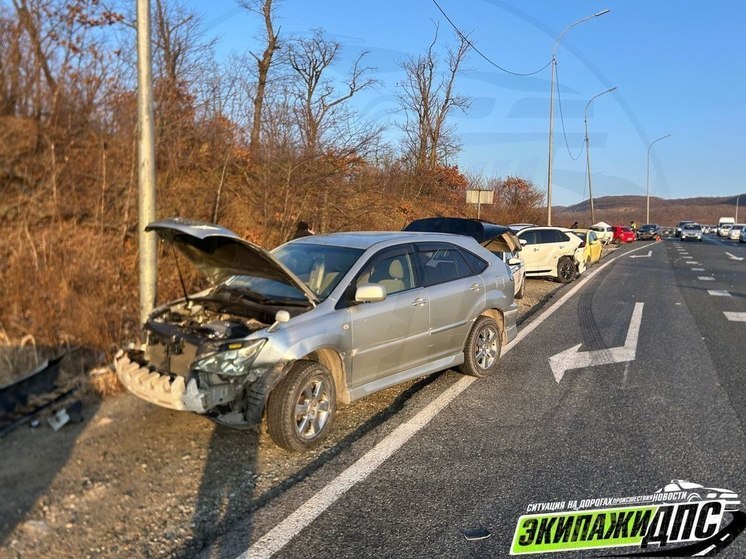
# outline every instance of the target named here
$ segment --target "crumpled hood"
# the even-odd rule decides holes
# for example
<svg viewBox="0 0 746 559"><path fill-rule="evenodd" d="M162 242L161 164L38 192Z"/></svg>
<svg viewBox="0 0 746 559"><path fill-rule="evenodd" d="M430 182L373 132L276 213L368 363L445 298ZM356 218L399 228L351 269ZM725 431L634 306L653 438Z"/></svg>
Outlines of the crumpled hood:
<svg viewBox="0 0 746 559"><path fill-rule="evenodd" d="M294 287L304 294L314 304L319 300L298 277L264 249L241 238L232 231L214 224L175 218L149 223L144 230L154 232L163 240L170 244L190 261L190 263L203 273L213 286L234 275L248 275L273 280Z"/></svg>

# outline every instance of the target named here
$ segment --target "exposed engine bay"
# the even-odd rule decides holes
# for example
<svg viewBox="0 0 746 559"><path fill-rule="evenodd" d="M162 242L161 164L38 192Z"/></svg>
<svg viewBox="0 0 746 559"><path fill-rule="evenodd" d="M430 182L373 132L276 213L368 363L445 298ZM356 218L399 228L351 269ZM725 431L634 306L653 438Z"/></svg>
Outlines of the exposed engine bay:
<svg viewBox="0 0 746 559"><path fill-rule="evenodd" d="M226 348L243 347L246 343L245 338L255 331L268 327L272 322L272 313L259 309L251 309L244 305L237 309L221 300L203 299L180 300L155 310L145 324L146 343L143 351L130 352L130 357L148 370L170 377L173 381L182 376L187 386L193 378L200 392L198 406L204 409L213 419L231 426L239 426L245 422L244 397L247 388L260 376L260 372L248 368L226 366L225 372L218 368L223 361L200 370L195 365L203 362L212 355L222 356L230 352Z"/></svg>

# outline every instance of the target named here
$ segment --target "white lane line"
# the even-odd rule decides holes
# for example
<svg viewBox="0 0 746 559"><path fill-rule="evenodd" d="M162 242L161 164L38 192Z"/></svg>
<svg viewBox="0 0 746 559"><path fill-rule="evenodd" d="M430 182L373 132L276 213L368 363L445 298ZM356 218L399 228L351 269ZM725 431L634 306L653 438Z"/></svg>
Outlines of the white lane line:
<svg viewBox="0 0 746 559"><path fill-rule="evenodd" d="M740 322L746 322L746 312L730 312L724 311L724 315L729 321Z"/></svg>
<svg viewBox="0 0 746 559"><path fill-rule="evenodd" d="M695 265L699 266L700 264L699 262L691 261L687 261L689 262L685 262L685 264L690 265Z"/></svg>
<svg viewBox="0 0 746 559"><path fill-rule="evenodd" d="M708 290L708 294L712 296L722 296L729 297L732 295L726 290Z"/></svg>
<svg viewBox="0 0 746 559"><path fill-rule="evenodd" d="M305 528L356 484L365 479L426 425L436 415L477 379L464 376L407 422L399 426L371 449L356 462L341 473L336 478L258 540L236 559L268 558L280 550ZM601 265L582 279L554 304L518 333L515 339L503 348L502 355L507 353L560 308L592 278L617 259L647 247L643 246L616 257Z"/></svg>
<svg viewBox="0 0 746 559"><path fill-rule="evenodd" d="M686 260L692 260L693 258L693 256L686 255L682 257Z"/></svg>
<svg viewBox="0 0 746 559"><path fill-rule="evenodd" d="M705 268L691 268L691 271L701 272L705 271Z"/></svg>
<svg viewBox="0 0 746 559"><path fill-rule="evenodd" d="M703 281L714 281L715 279L714 277L710 276L698 276L698 278L696 279Z"/></svg>

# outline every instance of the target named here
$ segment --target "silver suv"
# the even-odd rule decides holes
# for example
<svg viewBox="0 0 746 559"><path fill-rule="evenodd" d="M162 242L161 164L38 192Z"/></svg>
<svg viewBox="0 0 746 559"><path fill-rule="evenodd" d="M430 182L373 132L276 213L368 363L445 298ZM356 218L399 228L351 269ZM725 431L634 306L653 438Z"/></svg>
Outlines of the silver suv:
<svg viewBox="0 0 746 559"><path fill-rule="evenodd" d="M207 277L209 288L185 297L154 310L145 324L146 341L141 348L117 352L114 365L121 381L131 392L150 402L173 409L205 414L222 424L237 428L259 423L265 414L269 433L277 445L294 451L316 446L329 433L338 401L344 404L408 380L453 367L473 376L485 376L497 370L501 347L515 337L517 308L514 302L512 277L506 264L470 237L430 233L386 232L342 233L307 237L284 244L270 253L219 226L175 219L152 223L147 228L169 243Z"/></svg>

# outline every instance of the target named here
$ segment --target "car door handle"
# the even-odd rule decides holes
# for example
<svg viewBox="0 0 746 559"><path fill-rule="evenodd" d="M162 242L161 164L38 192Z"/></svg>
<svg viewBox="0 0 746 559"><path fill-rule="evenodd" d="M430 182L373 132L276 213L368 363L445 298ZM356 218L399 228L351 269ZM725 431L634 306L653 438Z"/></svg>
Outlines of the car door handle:
<svg viewBox="0 0 746 559"><path fill-rule="evenodd" d="M411 306L417 307L421 307L425 305L427 302L427 300L423 298L418 298L416 299L415 299Z"/></svg>
<svg viewBox="0 0 746 559"><path fill-rule="evenodd" d="M560 249L564 249L564 245L559 245L559 247Z"/></svg>
<svg viewBox="0 0 746 559"><path fill-rule="evenodd" d="M481 291L482 287L481 284L477 283L473 283L475 284L472 284L470 289L474 292L478 292Z"/></svg>

